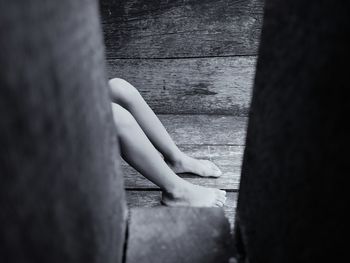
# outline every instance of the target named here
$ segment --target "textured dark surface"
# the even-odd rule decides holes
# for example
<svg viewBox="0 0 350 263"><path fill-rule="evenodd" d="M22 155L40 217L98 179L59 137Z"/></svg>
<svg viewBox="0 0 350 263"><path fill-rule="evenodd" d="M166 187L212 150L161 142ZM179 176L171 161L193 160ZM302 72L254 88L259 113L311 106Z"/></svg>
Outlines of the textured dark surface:
<svg viewBox="0 0 350 263"><path fill-rule="evenodd" d="M61 262L90 262L113 263L120 262L124 239L125 217L123 181L116 162L118 154L104 71L103 47L97 11L97 2L93 0L30 1L11 0L0 2L0 189L0 262Z"/></svg>
<svg viewBox="0 0 350 263"><path fill-rule="evenodd" d="M191 0L187 1L175 0L170 1L156 0L101 0L101 9L103 16L103 25L107 49L107 56L113 58L151 58L219 56L246 55L256 55L259 40L262 18L263 0L236 0L232 1L220 0Z"/></svg>
<svg viewBox="0 0 350 263"><path fill-rule="evenodd" d="M348 15L350 10L348 1L304 1L300 0L286 1L267 0L265 17L250 116L238 204L236 238L243 262L342 262L347 250L342 242L345 232L345 215L348 204L345 197L348 186L345 182L348 159L345 143L348 139L349 132L345 130L348 99L344 93L348 86L349 43L346 39L350 32Z"/></svg>
<svg viewBox="0 0 350 263"><path fill-rule="evenodd" d="M108 74L109 78L119 77L127 80L137 88L153 110L159 114L222 114L240 116L247 116L250 102L252 85L255 71L256 57L252 56L245 56L241 57L201 58L169 59L136 59L132 60L126 59L108 59Z"/></svg>
<svg viewBox="0 0 350 263"><path fill-rule="evenodd" d="M216 115L158 115L159 118L164 125L174 141L179 145L187 144L204 145L244 145L246 132L247 118L243 117Z"/></svg>
<svg viewBox="0 0 350 263"><path fill-rule="evenodd" d="M194 0L186 1L174 0L170 1L156 0L100 0L108 64L109 78L119 77L131 82L141 93L156 113L167 114L221 114L241 116L247 116L250 101L252 81L255 68L255 57L258 45L262 20L263 0Z"/></svg>
<svg viewBox="0 0 350 263"><path fill-rule="evenodd" d="M222 209L218 208L159 208L136 208L131 210L130 216L129 235L126 260L127 263L137 263L141 262L150 263L176 263L180 262L199 263L228 262L231 242L229 223L225 217Z"/></svg>

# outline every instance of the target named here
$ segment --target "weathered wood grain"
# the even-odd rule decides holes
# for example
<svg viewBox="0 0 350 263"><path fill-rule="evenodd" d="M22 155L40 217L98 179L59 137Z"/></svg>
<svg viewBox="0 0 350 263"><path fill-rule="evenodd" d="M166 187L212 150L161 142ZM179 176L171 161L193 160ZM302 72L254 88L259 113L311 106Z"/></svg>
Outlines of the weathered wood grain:
<svg viewBox="0 0 350 263"><path fill-rule="evenodd" d="M231 255L232 238L230 234L230 226L221 209L217 208L174 208L159 207L155 208L140 208L132 209L130 213L129 231L126 254L126 263L137 263L141 262L150 263L176 263L180 262L185 263L197 263L228 262Z"/></svg>
<svg viewBox="0 0 350 263"><path fill-rule="evenodd" d="M246 116L248 112L255 69L256 59L255 55L246 57L197 58L189 59L177 59L173 60L165 59L134 59L130 60L120 59L108 59L108 74L109 78L119 77L128 81L136 87L151 107L156 113L169 114L228 114L240 116Z"/></svg>
<svg viewBox="0 0 350 263"><path fill-rule="evenodd" d="M216 56L249 55L256 55L260 34L263 11L263 0L232 1L222 0L191 0L187 1L179 0L166 1L132 0L115 1L107 0L102 0L101 6L103 26L107 51L107 57L128 58L154 58Z"/></svg>
<svg viewBox="0 0 350 263"><path fill-rule="evenodd" d="M126 223L126 205L122 175L117 164L118 148L106 84L102 36L95 0L26 1L18 0L0 1L0 208L0 263L17 262L73 263L87 262L122 263Z"/></svg>
<svg viewBox="0 0 350 263"><path fill-rule="evenodd" d="M158 115L158 116L173 139L177 145L186 144L209 145L245 145L245 139L247 119L246 117L241 117L217 115Z"/></svg>
<svg viewBox="0 0 350 263"><path fill-rule="evenodd" d="M238 190L240 177L241 165L244 146L209 146L187 145L179 147L190 156L200 159L207 159L212 161L218 165L223 172L222 176L219 178L204 178L188 174L179 175L194 184L228 190ZM124 176L125 189L158 189L160 188L145 178L130 166L124 162L122 162L122 168Z"/></svg>
<svg viewBox="0 0 350 263"><path fill-rule="evenodd" d="M129 208L144 207L156 207L161 206L161 191L137 191L127 190L126 195L127 203ZM238 196L236 192L227 192L227 198L226 203L223 209L227 218L228 218L232 227L234 225L235 211L236 210L237 196Z"/></svg>

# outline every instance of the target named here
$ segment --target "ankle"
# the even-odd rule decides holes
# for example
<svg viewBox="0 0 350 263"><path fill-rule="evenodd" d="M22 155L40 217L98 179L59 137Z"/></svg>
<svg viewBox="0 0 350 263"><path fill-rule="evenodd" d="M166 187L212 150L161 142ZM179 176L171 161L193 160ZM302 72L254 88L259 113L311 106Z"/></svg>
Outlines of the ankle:
<svg viewBox="0 0 350 263"><path fill-rule="evenodd" d="M172 185L171 187L167 187L164 191L169 197L174 198L179 198L183 196L183 195L187 190L190 183L186 181L181 178L180 179L177 183Z"/></svg>
<svg viewBox="0 0 350 263"><path fill-rule="evenodd" d="M183 152L179 151L175 152L167 156L165 156L165 158L166 162L170 163L172 165L181 165L184 161L186 157L186 156Z"/></svg>

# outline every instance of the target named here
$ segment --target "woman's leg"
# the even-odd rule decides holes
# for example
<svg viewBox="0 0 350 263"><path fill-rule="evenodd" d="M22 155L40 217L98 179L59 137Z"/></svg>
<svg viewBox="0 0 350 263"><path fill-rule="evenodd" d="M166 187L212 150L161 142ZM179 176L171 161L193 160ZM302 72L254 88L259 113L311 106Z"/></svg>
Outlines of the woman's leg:
<svg viewBox="0 0 350 263"><path fill-rule="evenodd" d="M161 152L165 160L175 173L181 173L187 172L196 174L200 176L209 177L207 176L217 177L221 175L220 169L213 163L207 160L199 160L192 158L180 151L160 121L149 106L144 100L135 87L134 87L123 79L116 78L109 81L110 86L112 101L122 106L131 113L155 147Z"/></svg>
<svg viewBox="0 0 350 263"><path fill-rule="evenodd" d="M226 199L225 192L218 189L207 188L191 184L176 175L167 165L144 133L141 128L131 114L127 110L120 106L113 103L112 105L114 120L121 148L121 152L124 159L144 176L151 181L160 187L163 192L162 200L165 205L174 206L223 206Z"/></svg>

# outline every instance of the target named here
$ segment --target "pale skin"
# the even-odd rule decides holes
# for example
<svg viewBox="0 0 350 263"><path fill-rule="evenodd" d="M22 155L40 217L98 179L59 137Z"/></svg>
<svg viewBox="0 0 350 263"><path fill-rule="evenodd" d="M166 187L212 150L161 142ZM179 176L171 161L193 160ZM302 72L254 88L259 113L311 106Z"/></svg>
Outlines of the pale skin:
<svg viewBox="0 0 350 263"><path fill-rule="evenodd" d="M161 188L162 192L162 204L169 206L215 207L220 207L224 206L226 199L226 192L215 188L208 188L192 184L178 176L179 173L192 173L199 176L206 177L219 177L221 173L220 169L213 163L207 160L200 160L192 158L181 151L176 145L158 118L142 97L135 87L123 79L116 78L109 81L110 90L114 120L116 127L117 135L119 139L122 157L126 161L148 179Z"/></svg>

